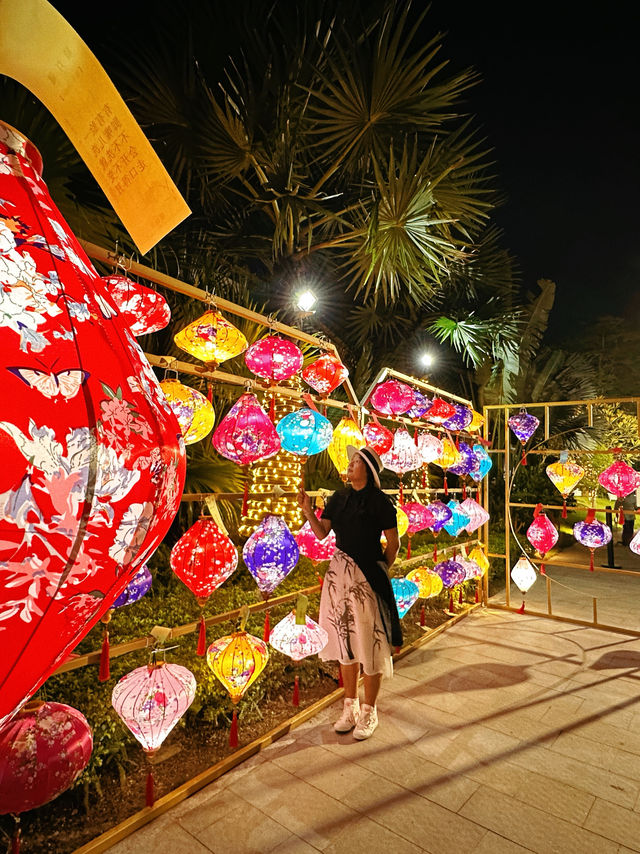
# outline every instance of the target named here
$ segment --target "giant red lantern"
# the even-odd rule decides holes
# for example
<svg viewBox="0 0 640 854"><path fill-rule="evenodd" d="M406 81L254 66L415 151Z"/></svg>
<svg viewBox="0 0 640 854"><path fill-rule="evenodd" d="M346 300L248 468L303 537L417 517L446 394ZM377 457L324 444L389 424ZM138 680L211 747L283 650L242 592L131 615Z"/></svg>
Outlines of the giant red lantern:
<svg viewBox="0 0 640 854"><path fill-rule="evenodd" d="M302 372L302 376L305 382L315 390L319 395L324 396L328 395L346 380L348 376L348 370L336 356L326 353L320 357L314 362L305 367Z"/></svg>
<svg viewBox="0 0 640 854"><path fill-rule="evenodd" d="M22 706L109 608L163 538L177 510L184 481L184 445L179 428L149 364L92 265L54 205L40 176L40 157L24 136L0 123L0 195L4 217L0 219L0 351L4 368L0 391L0 629L3 653L0 662L0 726Z"/></svg>
<svg viewBox="0 0 640 854"><path fill-rule="evenodd" d="M110 275L101 278L118 309L122 320L128 325L131 332L136 337L161 330L167 326L171 319L171 311L169 305L162 295L152 289L121 275Z"/></svg>

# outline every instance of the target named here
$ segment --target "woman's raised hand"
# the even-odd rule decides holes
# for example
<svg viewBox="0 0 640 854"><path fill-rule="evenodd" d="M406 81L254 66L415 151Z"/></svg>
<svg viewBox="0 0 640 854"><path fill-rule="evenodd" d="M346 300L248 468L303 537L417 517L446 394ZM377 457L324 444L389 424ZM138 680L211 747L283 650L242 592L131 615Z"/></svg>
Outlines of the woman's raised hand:
<svg viewBox="0 0 640 854"><path fill-rule="evenodd" d="M309 516L313 514L313 511L311 501L311 497L307 494L302 486L301 486L297 494L297 503L301 508L305 516Z"/></svg>

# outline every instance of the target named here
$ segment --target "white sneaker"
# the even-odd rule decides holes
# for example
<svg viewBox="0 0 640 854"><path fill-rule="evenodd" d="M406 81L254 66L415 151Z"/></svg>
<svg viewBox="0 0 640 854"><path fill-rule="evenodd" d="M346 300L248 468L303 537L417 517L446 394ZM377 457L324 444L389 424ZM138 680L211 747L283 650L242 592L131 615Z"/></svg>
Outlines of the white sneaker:
<svg viewBox="0 0 640 854"><path fill-rule="evenodd" d="M357 724L353 733L353 737L358 740L364 740L371 736L378 725L378 720L376 707L365 704L363 704L358 719Z"/></svg>
<svg viewBox="0 0 640 854"><path fill-rule="evenodd" d="M334 725L334 731L338 733L345 733L351 731L356 725L359 719L360 707L358 698L345 698L343 709L341 716Z"/></svg>

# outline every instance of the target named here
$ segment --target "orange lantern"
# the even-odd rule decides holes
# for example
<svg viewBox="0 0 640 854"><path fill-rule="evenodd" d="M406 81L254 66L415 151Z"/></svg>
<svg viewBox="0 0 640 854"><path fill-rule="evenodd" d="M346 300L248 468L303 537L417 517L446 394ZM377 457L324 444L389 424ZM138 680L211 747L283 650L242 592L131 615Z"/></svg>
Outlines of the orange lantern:
<svg viewBox="0 0 640 854"><path fill-rule="evenodd" d="M225 319L218 310L210 310L175 335L174 340L176 346L200 360L206 363L209 368L214 369L221 363L238 355L246 350L248 343L243 333Z"/></svg>

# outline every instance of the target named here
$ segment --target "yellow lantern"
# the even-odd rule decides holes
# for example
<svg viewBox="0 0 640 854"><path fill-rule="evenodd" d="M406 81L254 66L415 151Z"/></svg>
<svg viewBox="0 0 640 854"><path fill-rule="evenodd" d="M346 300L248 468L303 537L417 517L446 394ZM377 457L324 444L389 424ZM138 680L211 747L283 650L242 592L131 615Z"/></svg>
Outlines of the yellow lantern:
<svg viewBox="0 0 640 854"><path fill-rule="evenodd" d="M242 332L226 320L218 310L210 310L175 335L174 342L181 349L204 362L213 369L219 364L238 355L247 349L248 343Z"/></svg>
<svg viewBox="0 0 640 854"><path fill-rule="evenodd" d="M445 470L449 468L457 462L459 461L460 455L453 442L448 438L446 437L442 439L442 453L435 461L436 464Z"/></svg>
<svg viewBox="0 0 640 854"><path fill-rule="evenodd" d="M208 665L214 674L220 681L228 692L233 703L237 703L249 687L258 677L266 665L269 655L267 644L262 640L244 631L240 631L218 639L208 649L206 655Z"/></svg>
<svg viewBox="0 0 640 854"><path fill-rule="evenodd" d="M398 505L396 514L397 516L397 523L398 535L400 539L408 531L409 525L409 520L407 515L402 508ZM384 549L387 544L386 537L382 533L381 540Z"/></svg>
<svg viewBox="0 0 640 854"><path fill-rule="evenodd" d="M340 475L344 481L346 477L349 461L347 454L347 446L351 445L359 449L366 446L366 441L356 422L350 417L345 416L340 421L334 430L332 439L327 449L329 455Z"/></svg>
<svg viewBox="0 0 640 854"><path fill-rule="evenodd" d="M185 443L192 444L202 439L212 430L215 419L215 415L212 405L206 397L198 391L181 383L176 379L166 379L161 381L160 385L167 400L178 421Z"/></svg>
<svg viewBox="0 0 640 854"><path fill-rule="evenodd" d="M488 569L490 564L488 559L483 549L477 546L472 549L469 555L469 560L475 562L484 574Z"/></svg>
<svg viewBox="0 0 640 854"><path fill-rule="evenodd" d="M466 427L467 431L472 432L479 431L483 425L485 421L484 416L472 409L472 419L470 423Z"/></svg>
<svg viewBox="0 0 640 854"><path fill-rule="evenodd" d="M439 595L443 588L443 582L439 575L425 566L420 566L407 573L406 578L418 585L420 598L428 598Z"/></svg>

